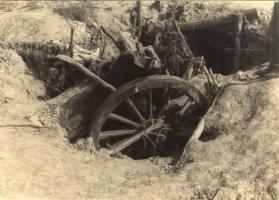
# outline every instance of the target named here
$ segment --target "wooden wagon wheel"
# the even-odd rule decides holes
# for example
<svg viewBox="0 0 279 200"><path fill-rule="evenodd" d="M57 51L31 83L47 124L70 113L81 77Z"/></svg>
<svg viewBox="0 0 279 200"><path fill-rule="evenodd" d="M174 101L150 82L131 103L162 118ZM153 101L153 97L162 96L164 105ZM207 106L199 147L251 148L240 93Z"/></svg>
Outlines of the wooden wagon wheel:
<svg viewBox="0 0 279 200"><path fill-rule="evenodd" d="M94 141L94 145L97 150L103 147L108 147L112 155L117 153L128 147L142 138L159 130L165 122L166 118L165 114L162 111L165 106L171 97L171 91L177 91L180 95L178 96L187 95L191 101L193 103L198 107L203 107L206 99L198 89L188 82L178 77L165 75L153 75L142 78L139 78L127 83L114 92L106 99L95 113L92 120L92 125L90 135ZM137 99L133 100L133 96L139 94L144 94L146 99L145 104L146 111L144 112L134 103ZM124 116L116 113L117 110L120 105L130 110L131 101L133 106L133 116L129 115ZM108 121L121 124L117 130L115 130L111 127L105 129L104 124ZM184 111L192 104L186 104L180 111ZM112 144L108 144L103 141L111 140L113 137ZM157 95L156 104L154 100L156 91ZM158 90L162 91L161 92L158 99ZM107 145L101 146L100 144L104 143Z"/></svg>

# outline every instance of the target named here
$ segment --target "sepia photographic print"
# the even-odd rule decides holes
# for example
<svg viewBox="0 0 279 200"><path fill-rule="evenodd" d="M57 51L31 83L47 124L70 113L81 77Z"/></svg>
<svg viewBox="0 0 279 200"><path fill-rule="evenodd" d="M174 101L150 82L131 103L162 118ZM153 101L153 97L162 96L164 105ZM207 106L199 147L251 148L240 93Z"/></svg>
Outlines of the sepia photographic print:
<svg viewBox="0 0 279 200"><path fill-rule="evenodd" d="M146 0L100 1L96 0L72 1L16 1L0 0L0 200L197 200L279 200L279 2L273 1L182 1Z"/></svg>

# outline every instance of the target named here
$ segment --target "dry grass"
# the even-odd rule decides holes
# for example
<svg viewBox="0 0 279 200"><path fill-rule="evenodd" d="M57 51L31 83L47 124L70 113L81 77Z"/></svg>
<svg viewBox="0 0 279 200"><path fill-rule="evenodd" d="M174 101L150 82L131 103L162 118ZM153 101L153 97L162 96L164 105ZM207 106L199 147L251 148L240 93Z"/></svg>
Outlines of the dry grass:
<svg viewBox="0 0 279 200"><path fill-rule="evenodd" d="M55 55L60 54L64 54L68 51L67 50L66 48L52 43L43 44L41 43L34 42L32 43L23 43L16 47L17 51L17 52L23 59L27 65L28 66L32 68L35 72L39 73L48 67L49 63L49 57Z"/></svg>
<svg viewBox="0 0 279 200"><path fill-rule="evenodd" d="M92 19L94 18L94 10L97 8L89 2L80 2L77 4L72 4L66 7L61 7L55 8L52 10L56 13L57 13L67 19L75 21L79 21L82 22L87 23Z"/></svg>

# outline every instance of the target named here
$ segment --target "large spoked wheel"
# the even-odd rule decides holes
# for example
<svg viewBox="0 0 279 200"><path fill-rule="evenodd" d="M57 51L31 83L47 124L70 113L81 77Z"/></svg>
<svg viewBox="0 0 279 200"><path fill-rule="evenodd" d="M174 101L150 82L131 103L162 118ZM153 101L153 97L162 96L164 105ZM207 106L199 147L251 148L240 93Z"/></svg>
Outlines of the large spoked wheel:
<svg viewBox="0 0 279 200"><path fill-rule="evenodd" d="M193 112L204 107L205 103L205 99L203 95L198 89L188 82L178 77L165 75L153 75L142 78L139 78L127 83L114 92L106 99L95 113L92 120L92 125L90 135L94 141L94 145L97 150L101 148L108 148L111 155L115 154L127 148L142 139L147 138L150 140L150 135L162 135L161 133L172 127L176 118L183 115L187 110L192 109ZM182 105L178 106L171 106L173 101L180 102L182 98ZM176 113L175 117L172 116Z"/></svg>

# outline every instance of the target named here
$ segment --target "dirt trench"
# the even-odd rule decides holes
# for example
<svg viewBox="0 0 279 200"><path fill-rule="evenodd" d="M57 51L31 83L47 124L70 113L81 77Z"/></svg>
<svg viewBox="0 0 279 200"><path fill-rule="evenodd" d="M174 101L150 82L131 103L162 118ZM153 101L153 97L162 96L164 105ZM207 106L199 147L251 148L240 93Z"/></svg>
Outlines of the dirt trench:
<svg viewBox="0 0 279 200"><path fill-rule="evenodd" d="M51 120L52 116L32 111L39 110L43 102L34 98L38 93L29 96L2 102L1 107L1 142L0 187L2 199L75 199L79 198L98 199L128 199L132 198L143 199L189 199L213 199L233 198L244 199L276 199L278 195L278 173L277 169L279 160L278 153L277 121L278 117L278 79L276 74L270 79L233 85L227 88L212 111L206 118L208 131L213 131L219 135L213 140L198 143L190 152L191 160L178 174L167 173L171 160L154 157L149 159L136 161L126 157L121 159L108 157L105 152L91 153L85 149L81 151L69 144L65 136L66 132L59 126L44 124L40 120L42 116ZM17 66L25 69L10 73L5 72L6 78L12 77L16 72L17 80L27 80L32 75L25 75L29 70L18 55L13 54L13 68L9 67L6 70L13 70ZM13 90L17 90L17 94L24 95L30 84L34 87L34 83L21 82L22 89L12 84L6 86ZM19 65L14 64L15 60L19 61ZM9 66L2 62L1 66ZM166 190L171 191L165 194ZM40 85L39 80L36 85Z"/></svg>
<svg viewBox="0 0 279 200"><path fill-rule="evenodd" d="M82 140L75 145L71 145L66 138L68 132L56 122L56 109L37 97L45 94L45 88L43 83L37 79L18 54L10 49L1 49L1 56L0 60L1 72L0 127L0 199L7 199L197 199L255 199L274 200L279 198L279 177L278 170L279 162L278 125L278 78L276 74L250 83L235 84L226 88L217 103L212 110L206 117L206 131L214 134L214 140L210 139L196 144L189 153L191 161L178 173L170 173L171 159L154 157L144 160L134 160L128 157L118 158L112 158L107 156L106 152L90 152L86 147L92 144L90 140ZM239 80L241 74L235 74L234 78Z"/></svg>

